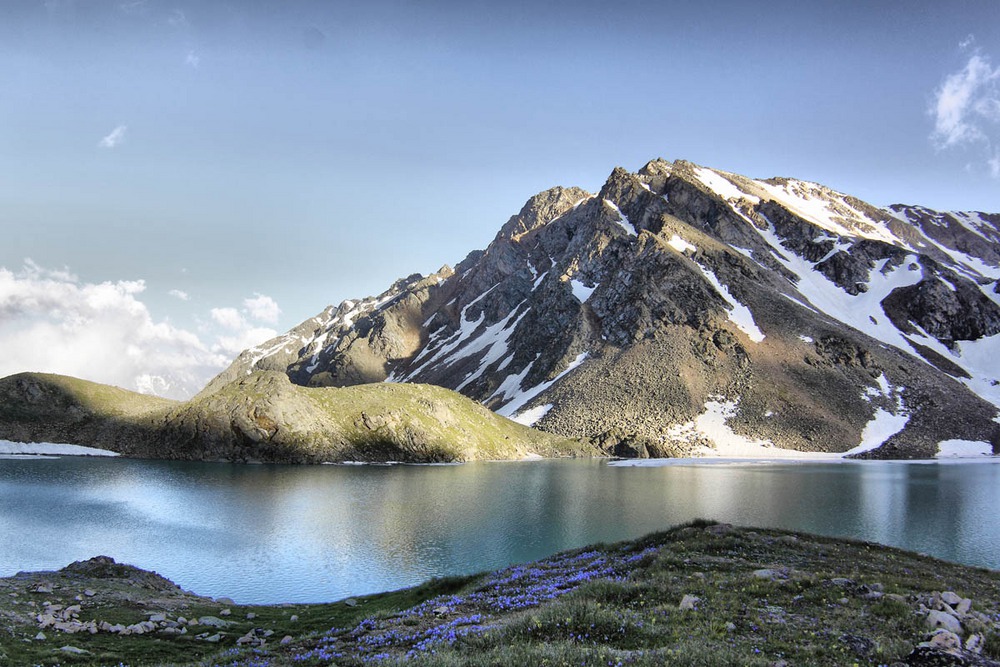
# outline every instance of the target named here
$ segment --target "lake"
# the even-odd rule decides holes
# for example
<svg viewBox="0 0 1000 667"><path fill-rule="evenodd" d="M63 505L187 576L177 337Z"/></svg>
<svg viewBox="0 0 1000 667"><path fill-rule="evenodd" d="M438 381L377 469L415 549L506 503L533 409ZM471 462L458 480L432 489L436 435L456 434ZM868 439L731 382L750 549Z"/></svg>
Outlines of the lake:
<svg viewBox="0 0 1000 667"><path fill-rule="evenodd" d="M240 603L319 602L410 586L432 577L490 570L595 542L633 538L696 518L709 518L738 524L777 527L871 540L922 552L954 561L1000 569L1000 467L997 463L811 462L729 462L691 460L660 467L623 467L589 459L430 466L291 466L149 461L79 457L0 458L0 577L22 570L57 569L71 562L101 554L158 572L199 595L228 596Z"/></svg>

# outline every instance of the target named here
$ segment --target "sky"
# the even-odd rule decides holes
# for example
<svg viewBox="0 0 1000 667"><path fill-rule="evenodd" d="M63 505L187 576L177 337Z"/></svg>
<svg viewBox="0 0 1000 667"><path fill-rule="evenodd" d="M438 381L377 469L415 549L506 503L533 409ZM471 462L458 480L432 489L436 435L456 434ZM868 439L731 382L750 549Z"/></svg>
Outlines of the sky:
<svg viewBox="0 0 1000 667"><path fill-rule="evenodd" d="M940 209L1000 211L1000 3L995 1L667 2L368 0L5 0L0 12L0 376L22 371L58 372L177 398L189 396L242 351L346 299L378 294L399 277L433 271L485 246L530 195L558 184L597 191L616 165L634 171L652 158L681 159L754 177L788 176L817 181L875 204L914 203Z"/></svg>

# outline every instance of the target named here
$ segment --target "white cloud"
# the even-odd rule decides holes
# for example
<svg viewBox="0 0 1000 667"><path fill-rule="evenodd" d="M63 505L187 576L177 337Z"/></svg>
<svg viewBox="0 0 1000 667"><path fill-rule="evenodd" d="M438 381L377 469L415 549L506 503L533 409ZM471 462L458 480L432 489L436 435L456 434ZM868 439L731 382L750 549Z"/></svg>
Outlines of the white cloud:
<svg viewBox="0 0 1000 667"><path fill-rule="evenodd" d="M947 76L935 95L931 110L935 125L931 138L938 149L952 149L963 146L986 152L986 162L994 176L1000 176L997 164L998 156L992 145L1000 140L1000 67L994 67L989 57L975 49L962 69ZM961 43L963 50L968 50L976 44L972 36Z"/></svg>
<svg viewBox="0 0 1000 667"><path fill-rule="evenodd" d="M154 319L141 297L147 288L143 280L123 280L98 283L82 282L67 269L49 270L29 260L16 272L0 266L0 377L23 371L58 373L180 399L190 397L230 363L235 354L275 336L276 331L248 324L235 308L213 309L212 320L226 322L226 331L208 330L200 334Z"/></svg>
<svg viewBox="0 0 1000 667"><path fill-rule="evenodd" d="M281 311L278 305L271 297L257 293L253 298L248 298L244 300L245 311L254 319L262 322L273 323L277 323Z"/></svg>
<svg viewBox="0 0 1000 667"><path fill-rule="evenodd" d="M227 329L234 330L239 330L245 328L246 321L237 309L230 307L225 307L221 308L212 308L210 314L213 321L217 324Z"/></svg>
<svg viewBox="0 0 1000 667"><path fill-rule="evenodd" d="M182 301L190 301L190 296L187 292L177 289L172 289L168 291L168 295L169 295Z"/></svg>
<svg viewBox="0 0 1000 667"><path fill-rule="evenodd" d="M194 50L189 50L185 58L185 64L186 64L197 69L200 65L201 58Z"/></svg>
<svg viewBox="0 0 1000 667"><path fill-rule="evenodd" d="M124 142L127 129L127 125L120 125L116 127L107 135L100 140L99 146L103 148L112 149Z"/></svg>

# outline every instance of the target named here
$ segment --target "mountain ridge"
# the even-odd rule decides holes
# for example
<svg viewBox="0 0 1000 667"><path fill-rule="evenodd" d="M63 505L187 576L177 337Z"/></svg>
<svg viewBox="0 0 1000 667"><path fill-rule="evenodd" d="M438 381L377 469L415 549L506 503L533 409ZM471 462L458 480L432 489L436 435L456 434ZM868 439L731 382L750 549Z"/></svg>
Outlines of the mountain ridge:
<svg viewBox="0 0 1000 667"><path fill-rule="evenodd" d="M309 386L342 386L370 382L423 382L453 388L499 413L563 436L587 438L616 454L652 456L786 449L894 458L933 457L942 443L962 439L991 449L1000 443L1000 385L990 355L1000 351L1000 214L935 212L922 207L897 205L883 209L818 184L790 178L754 179L685 162L657 159L633 174L617 166L597 194L560 186L535 195L503 225L485 250L472 252L454 268L402 279L377 297L345 301L267 343L242 353L218 382L261 368L285 372L294 383Z"/></svg>

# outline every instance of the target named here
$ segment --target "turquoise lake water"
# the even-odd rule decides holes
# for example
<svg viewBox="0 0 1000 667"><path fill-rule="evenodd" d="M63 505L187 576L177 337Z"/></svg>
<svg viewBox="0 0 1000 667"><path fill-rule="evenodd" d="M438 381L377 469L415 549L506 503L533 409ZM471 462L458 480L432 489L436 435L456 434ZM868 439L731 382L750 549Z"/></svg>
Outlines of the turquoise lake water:
<svg viewBox="0 0 1000 667"><path fill-rule="evenodd" d="M931 554L948 560L1000 569L1000 465L996 463L807 462L725 463L694 460L662 467L615 467L603 461L570 460L431 466L287 466L190 463L73 457L0 459L0 577L22 570L57 569L73 561L103 554L162 574L201 595L228 596L241 603L318 602L409 586L435 576L477 572L544 557L562 549L636 537L698 517L740 524L777 527L870 540Z"/></svg>

